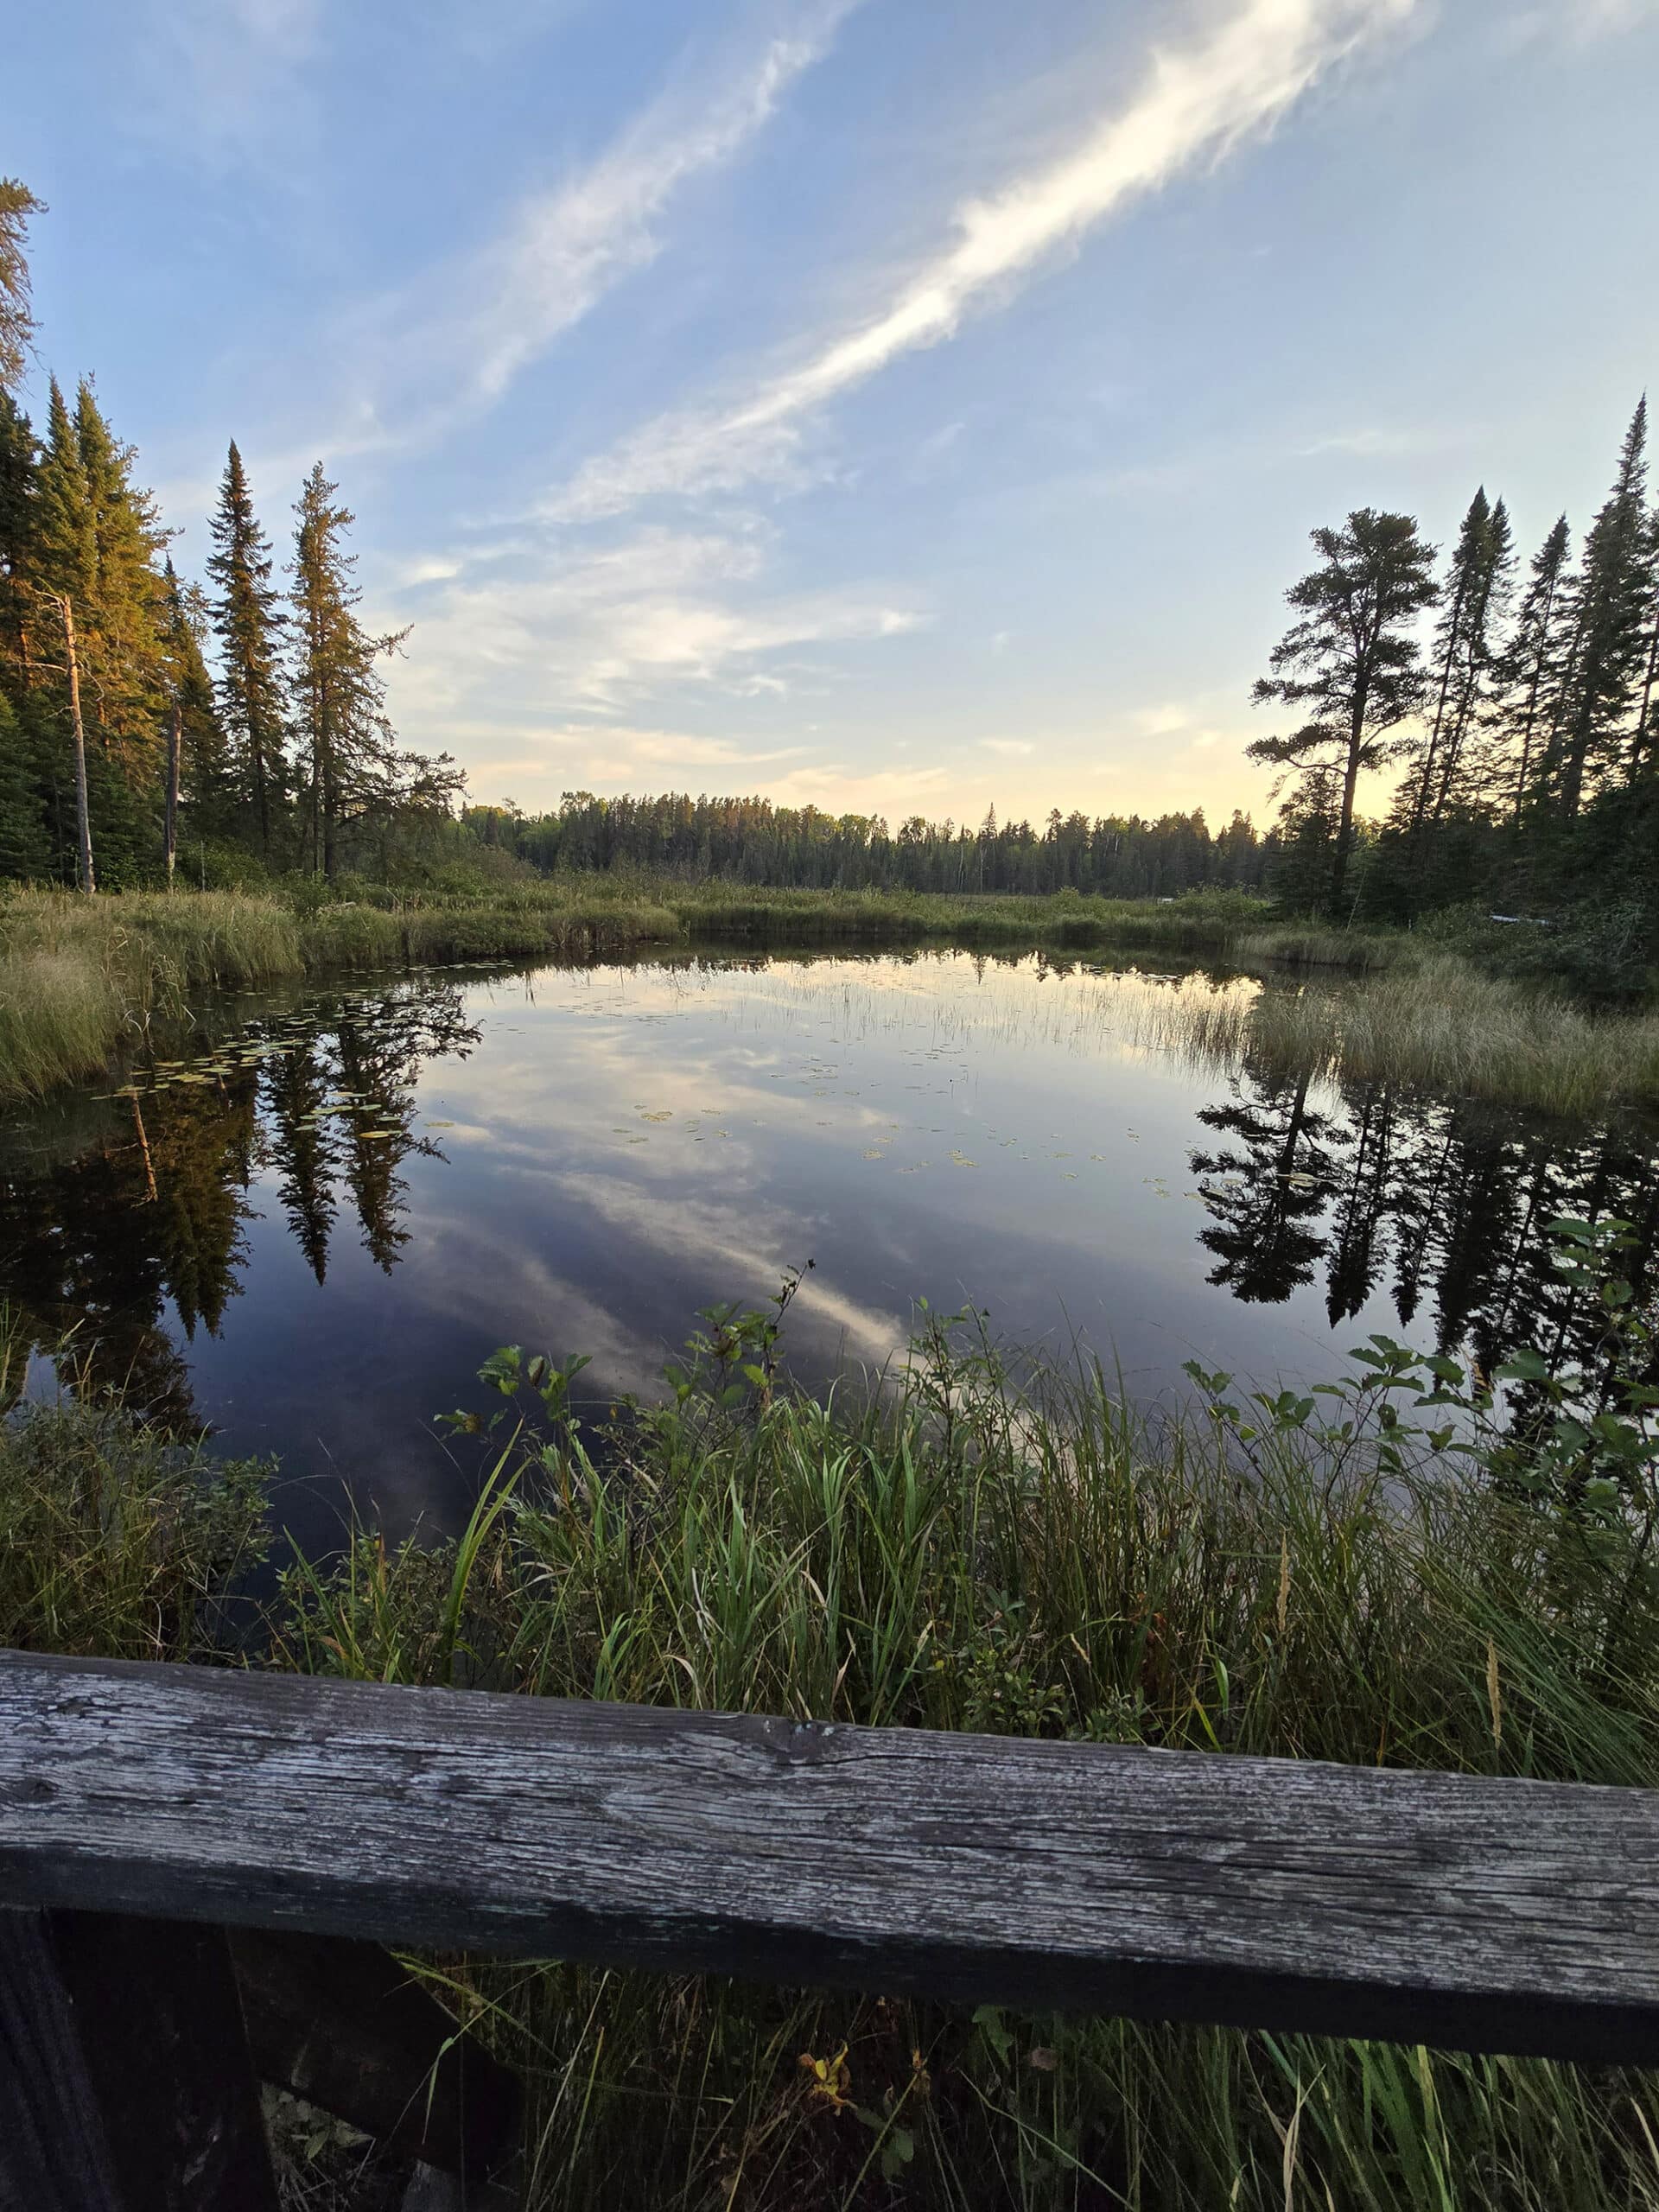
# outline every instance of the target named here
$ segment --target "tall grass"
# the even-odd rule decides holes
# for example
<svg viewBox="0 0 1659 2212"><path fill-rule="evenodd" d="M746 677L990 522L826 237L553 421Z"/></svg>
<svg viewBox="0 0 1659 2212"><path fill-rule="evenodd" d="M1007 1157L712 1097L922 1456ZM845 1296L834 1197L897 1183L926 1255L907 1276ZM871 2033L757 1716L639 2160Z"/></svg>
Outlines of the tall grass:
<svg viewBox="0 0 1659 2212"><path fill-rule="evenodd" d="M1262 903L1232 893L1203 893L1173 902L766 890L715 881L688 887L655 877L562 876L467 898L340 901L207 893L80 899L73 893L22 891L0 900L0 1098L99 1072L120 1050L188 1020L193 1000L207 989L246 987L288 976L550 956L595 957L692 938L785 944L950 943L968 946L1211 953L1246 964L1347 969L1360 980L1265 991L1249 1006L1240 995L1172 998L1154 1014L1145 1039L1229 1059L1248 1051L1274 1067L1401 1082L1577 1114L1622 1103L1659 1104L1659 1014L1591 1013L1542 984L1485 975L1459 956L1408 937L1262 925Z"/></svg>
<svg viewBox="0 0 1659 2212"><path fill-rule="evenodd" d="M270 1663L331 1674L842 1719L1639 1784L1659 1785L1659 1593L1618 1541L1586 1546L1568 1525L1473 1484L1381 1476L1363 1451L1314 1446L1306 1430L1264 1440L1243 1471L1204 1415L1151 1424L1128 1410L1099 1370L1014 1379L991 1347L951 1348L938 1331L892 1390L806 1396L769 1381L729 1415L715 1398L625 1417L596 1444L557 1431L521 1494L495 1489L458 1543L391 1547L364 1528L333 1561L293 1563L267 1609ZM533 2208L890 2206L1209 2209L1659 2207L1659 2096L1650 2075L1260 2033L1010 2014L580 1967L448 1961L428 1964L430 1983L524 2071L530 2095L524 2199ZM141 1500L152 1481L140 1435L60 1407L30 1415L0 1438L0 1510L14 1554L84 1556L132 1467ZM96 1643L96 1614L52 1597L62 1580L38 1560L7 1567L5 1633L24 1643ZM191 1649L179 1605L157 1606L155 1649ZM111 1614L111 1641L129 1649L145 1610L124 1601ZM198 1541L184 1584L207 1587L222 1570Z"/></svg>
<svg viewBox="0 0 1659 2212"><path fill-rule="evenodd" d="M1426 952L1408 969L1389 969L1359 984L1265 988L1259 995L1180 993L1147 1003L1140 1024L1142 1040L1230 1065L1246 1056L1274 1071L1417 1086L1446 1095L1501 1100L1565 1116L1586 1116L1615 1105L1659 1106L1659 1014L1593 1014L1541 985L1484 975L1454 954Z"/></svg>
<svg viewBox="0 0 1659 2212"><path fill-rule="evenodd" d="M122 1051L183 1027L204 992L255 986L299 975L554 954L599 955L680 937L677 917L663 906L563 893L536 902L392 909L357 902L327 902L301 912L273 897L215 892L82 897L72 893L20 890L0 900L0 1096L41 1093L54 1084L99 1073Z"/></svg>
<svg viewBox="0 0 1659 2212"><path fill-rule="evenodd" d="M0 900L0 1094L42 1091L53 1084L98 1072L124 1044L139 1042L159 1027L184 1019L194 995L213 988L245 988L298 971L301 963L300 935L293 915L272 900L211 891L174 898L149 893L86 899L72 893L22 890Z"/></svg>

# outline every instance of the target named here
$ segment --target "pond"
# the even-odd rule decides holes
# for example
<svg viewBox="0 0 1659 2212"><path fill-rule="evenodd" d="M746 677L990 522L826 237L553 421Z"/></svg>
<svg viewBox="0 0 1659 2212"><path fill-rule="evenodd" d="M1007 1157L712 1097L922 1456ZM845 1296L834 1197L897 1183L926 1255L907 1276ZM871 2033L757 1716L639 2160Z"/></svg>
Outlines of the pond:
<svg viewBox="0 0 1659 2212"><path fill-rule="evenodd" d="M1550 1344L1577 1327L1552 1273L1544 1225L1558 1213L1623 1213L1651 1241L1659 1215L1659 1147L1634 1124L1565 1128L1465 1103L1201 1061L1179 1046L1182 1007L1261 985L1203 971L930 951L868 956L684 956L594 966L444 970L227 1004L199 1052L11 1116L0 1131L0 1294L17 1350L71 1339L99 1372L175 1419L212 1423L223 1451L282 1456L284 1519L313 1537L338 1511L337 1475L395 1525L455 1523L472 1486L432 1425L439 1410L484 1403L474 1370L498 1343L590 1356L595 1397L650 1389L704 1306L763 1301L792 1267L815 1262L788 1321L789 1363L808 1382L901 1355L921 1299L946 1310L972 1302L1007 1339L1096 1351L1143 1401L1172 1389L1190 1357L1265 1382L1327 1378L1370 1331L1493 1361L1522 1340ZM37 1351L29 1387L52 1379Z"/></svg>

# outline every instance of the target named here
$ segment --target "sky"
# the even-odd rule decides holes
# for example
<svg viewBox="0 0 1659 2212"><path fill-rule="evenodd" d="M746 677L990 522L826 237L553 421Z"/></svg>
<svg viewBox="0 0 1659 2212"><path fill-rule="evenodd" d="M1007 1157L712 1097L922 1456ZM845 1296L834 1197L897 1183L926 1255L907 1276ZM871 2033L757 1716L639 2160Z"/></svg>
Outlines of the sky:
<svg viewBox="0 0 1659 2212"><path fill-rule="evenodd" d="M1507 498L1527 555L1564 506L1580 529L1605 492L1624 422L1659 364L1659 173L1652 156L1659 0L59 0L11 22L0 90L0 163L50 204L34 232L41 388L89 372L195 572L227 440L238 440L264 524L286 554L300 478L321 457L355 512L365 611L378 629L413 626L390 686L404 738L455 754L478 797L539 810L569 790L736 791L888 817L1184 810L1271 812L1271 775L1243 753L1274 722L1249 704L1314 527L1363 504L1409 511L1444 545L1477 483Z"/></svg>

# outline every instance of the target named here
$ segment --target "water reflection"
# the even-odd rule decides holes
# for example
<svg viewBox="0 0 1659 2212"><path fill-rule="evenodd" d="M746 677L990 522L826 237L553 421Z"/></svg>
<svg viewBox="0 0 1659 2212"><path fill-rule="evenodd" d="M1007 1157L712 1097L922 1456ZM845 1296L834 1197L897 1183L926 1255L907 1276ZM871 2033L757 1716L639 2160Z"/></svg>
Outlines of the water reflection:
<svg viewBox="0 0 1659 2212"><path fill-rule="evenodd" d="M849 1359L876 1365L904 1344L913 1299L982 1304L1014 1338L1083 1337L1150 1397L1192 1356L1262 1379L1320 1380L1372 1328L1495 1363L1522 1341L1587 1353L1595 1326L1551 1269L1545 1224L1558 1214L1622 1214L1639 1225L1645 1273L1659 1228L1659 1162L1650 1135L1626 1122L1567 1128L1368 1085L1282 1080L1246 1063L1217 1077L1174 1049L1176 1001L1255 988L1222 976L1121 974L1104 963L934 955L685 960L485 976L452 972L263 1005L213 1050L17 1117L0 1135L0 1296L25 1344L73 1340L100 1380L124 1384L171 1422L216 1424L228 1449L281 1452L291 1468L353 1471L394 1518L448 1514L458 1479L430 1430L433 1412L470 1397L478 1359L503 1339L593 1353L600 1392L645 1386L699 1305L765 1296L788 1263L818 1262L791 1320L791 1357L813 1379Z"/></svg>
<svg viewBox="0 0 1659 2212"><path fill-rule="evenodd" d="M1443 1353L1465 1348L1487 1369L1522 1344L1587 1358L1596 1342L1596 1315L1569 1294L1553 1268L1546 1224L1560 1217L1626 1218L1637 1228L1638 1249L1630 1271L1639 1292L1650 1279L1659 1216L1659 1156L1628 1122L1578 1132L1505 1118L1485 1105L1397 1098L1378 1082L1339 1086L1322 1108L1310 1102L1310 1079L1285 1080L1247 1067L1229 1079L1227 1100L1200 1109L1198 1120L1235 1141L1218 1150L1194 1149L1188 1157L1211 1221L1198 1240L1218 1261L1207 1280L1242 1300L1283 1303L1299 1286L1321 1280L1332 1328L1359 1317L1383 1286L1401 1327Z"/></svg>
<svg viewBox="0 0 1659 2212"><path fill-rule="evenodd" d="M175 1427L199 1426L188 1353L200 1332L218 1338L249 1259L250 1186L264 1169L276 1170L276 1198L315 1283L324 1284L342 1198L348 1201L365 1251L389 1274L404 1242L408 1185L398 1171L411 1153L442 1158L436 1143L414 1133L415 1084L423 1064L442 1055L464 1055L480 1039L456 984L427 982L369 995L320 995L296 1013L251 1020L224 1054L150 1069L101 1102L110 1109L89 1141L79 1115L64 1133L40 1123L15 1135L0 1185L0 1292L12 1309L12 1342L51 1350L67 1341L76 1362L97 1383L119 1386ZM7 1382L14 1399L23 1387L24 1363L11 1361Z"/></svg>

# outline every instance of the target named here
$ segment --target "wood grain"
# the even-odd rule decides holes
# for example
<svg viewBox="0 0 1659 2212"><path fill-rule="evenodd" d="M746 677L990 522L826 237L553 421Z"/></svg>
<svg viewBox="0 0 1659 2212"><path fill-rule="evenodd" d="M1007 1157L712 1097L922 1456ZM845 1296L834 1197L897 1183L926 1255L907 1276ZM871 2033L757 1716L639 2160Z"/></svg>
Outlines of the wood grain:
<svg viewBox="0 0 1659 2212"><path fill-rule="evenodd" d="M14 1903L175 1916L453 1948L851 1986L948 1999L1215 2021L1586 2059L1659 2063L1659 1796L1642 1791L683 1713L153 1665L47 1659L0 1654L0 1895Z"/></svg>

